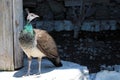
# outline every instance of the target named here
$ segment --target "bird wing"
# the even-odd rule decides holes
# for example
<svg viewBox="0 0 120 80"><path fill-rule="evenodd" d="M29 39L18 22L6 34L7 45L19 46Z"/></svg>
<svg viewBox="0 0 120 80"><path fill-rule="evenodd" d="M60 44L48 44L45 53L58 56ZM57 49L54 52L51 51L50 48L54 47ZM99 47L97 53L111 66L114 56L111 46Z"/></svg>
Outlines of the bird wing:
<svg viewBox="0 0 120 80"><path fill-rule="evenodd" d="M56 44L52 37L44 30L34 29L34 30L36 34L35 39L36 37L37 42L37 46L39 50L40 50L49 58L54 58L58 57L58 53Z"/></svg>

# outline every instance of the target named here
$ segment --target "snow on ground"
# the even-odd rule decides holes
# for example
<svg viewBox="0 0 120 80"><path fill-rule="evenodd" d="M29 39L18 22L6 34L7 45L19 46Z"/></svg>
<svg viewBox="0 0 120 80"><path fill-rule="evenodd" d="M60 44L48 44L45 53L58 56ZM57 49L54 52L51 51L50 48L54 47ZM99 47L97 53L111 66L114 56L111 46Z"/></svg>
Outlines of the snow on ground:
<svg viewBox="0 0 120 80"><path fill-rule="evenodd" d="M96 75L96 76L95 80L120 80L120 73L115 71L111 71L103 70L105 71L98 72Z"/></svg>
<svg viewBox="0 0 120 80"><path fill-rule="evenodd" d="M63 67L61 67L57 68L52 65L51 62L50 62L47 60L43 59L42 64L42 71L41 75L33 75L38 72L36 71L38 70L37 67L38 64L36 60L33 60L31 68L31 71L32 75L24 77L22 76L26 73L27 69L27 64L25 61L24 67L21 69L17 71L10 71L12 72L4 71L2 72L1 70L0 75L0 80L9 80L7 79L13 80L17 80L15 79L20 80L28 80L26 79L33 80L87 80L88 77L90 77L86 75L90 73L89 72L87 68L88 67L77 65L79 64L71 63L73 62L62 61L63 65Z"/></svg>
<svg viewBox="0 0 120 80"><path fill-rule="evenodd" d="M90 75L90 80L120 80L120 65L106 66L104 64L104 70L99 71L101 72L90 74L89 77Z"/></svg>
<svg viewBox="0 0 120 80"><path fill-rule="evenodd" d="M26 79L33 80L120 80L120 65L117 65L110 67L115 69L114 70L114 71L103 70L97 73L95 73L89 74L89 72L86 66L82 66L75 63L64 61L62 61L63 65L63 67L61 67L57 68L52 65L52 63L47 60L43 59L42 64L42 71L41 75L35 75L36 72L37 74L37 64L38 66L37 60L34 59L32 63L31 69L31 73L33 73L29 76L23 77L25 74L27 70L27 63L26 61L28 60L25 60L25 63L23 68L17 71L10 71L12 72L6 71L0 71L0 80L9 80L7 79L14 80L28 80Z"/></svg>

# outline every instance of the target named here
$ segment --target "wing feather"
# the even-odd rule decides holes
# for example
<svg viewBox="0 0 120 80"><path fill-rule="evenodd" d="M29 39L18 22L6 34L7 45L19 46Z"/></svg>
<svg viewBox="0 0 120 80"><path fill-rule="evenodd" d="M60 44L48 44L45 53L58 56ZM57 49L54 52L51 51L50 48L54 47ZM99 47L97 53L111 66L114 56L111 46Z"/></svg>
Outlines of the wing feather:
<svg viewBox="0 0 120 80"><path fill-rule="evenodd" d="M56 44L53 38L44 30L34 29L34 30L36 34L35 39L36 37L37 45L38 49L42 51L46 56L50 58L54 58L58 57L58 52Z"/></svg>

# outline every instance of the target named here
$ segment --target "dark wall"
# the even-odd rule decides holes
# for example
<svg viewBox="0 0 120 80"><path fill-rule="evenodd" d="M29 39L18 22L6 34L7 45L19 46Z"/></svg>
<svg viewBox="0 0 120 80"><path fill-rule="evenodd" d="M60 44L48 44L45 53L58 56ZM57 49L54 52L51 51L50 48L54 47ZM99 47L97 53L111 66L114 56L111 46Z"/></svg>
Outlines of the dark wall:
<svg viewBox="0 0 120 80"><path fill-rule="evenodd" d="M24 4L24 8L29 8L31 12L33 12L39 15L40 17L41 15L41 19L54 20L60 20L67 19L71 19L73 15L73 11L72 6L75 6L75 14L78 15L80 14L80 6L82 5L76 4L77 3L71 4L73 3L72 0L23 0ZM83 7L85 7L86 19L119 19L120 17L120 1L118 0L84 0L85 2L84 1L85 6ZM67 1L71 1L71 2L67 2ZM73 1L76 2L76 0Z"/></svg>
<svg viewBox="0 0 120 80"><path fill-rule="evenodd" d="M79 34L78 38L76 39L73 38L74 32L72 31L51 31L50 33L55 40L57 44L58 48L58 50L63 61L64 60L71 61L84 65L88 66L90 72L95 72L100 70L102 68L99 66L104 65L109 65L120 64L120 53L119 55L120 49L120 39L119 34L120 36L120 31L118 30L103 30L101 31L96 32L94 31L80 31ZM74 15L79 16L81 7L80 5L75 3L73 4L69 3L71 2L65 3L65 1L63 0L23 0L24 4L24 8L29 8L30 12L33 12L39 15L41 20L64 20L70 20L74 18ZM120 0L83 0L87 2L85 2L85 20L102 20L104 24L104 20L113 20L117 21L117 27L118 25L120 30L120 20L119 22L120 16ZM72 5L77 5L73 9ZM102 24L97 22L98 26ZM102 25L102 27L106 27L106 25ZM109 27L109 25L112 22L108 23L107 23ZM77 0L73 0L71 1L75 1Z"/></svg>

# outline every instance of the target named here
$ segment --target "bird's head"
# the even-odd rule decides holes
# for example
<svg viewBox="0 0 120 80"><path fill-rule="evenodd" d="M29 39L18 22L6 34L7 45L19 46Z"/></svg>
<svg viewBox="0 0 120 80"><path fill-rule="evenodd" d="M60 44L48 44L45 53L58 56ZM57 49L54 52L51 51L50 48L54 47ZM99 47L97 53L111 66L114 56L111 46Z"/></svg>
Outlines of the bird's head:
<svg viewBox="0 0 120 80"><path fill-rule="evenodd" d="M34 19L38 17L39 17L39 16L33 13L28 13L27 20L29 22L30 22Z"/></svg>

